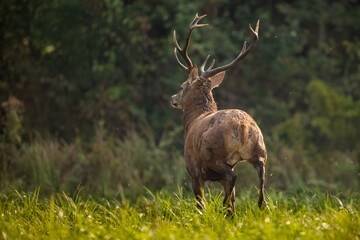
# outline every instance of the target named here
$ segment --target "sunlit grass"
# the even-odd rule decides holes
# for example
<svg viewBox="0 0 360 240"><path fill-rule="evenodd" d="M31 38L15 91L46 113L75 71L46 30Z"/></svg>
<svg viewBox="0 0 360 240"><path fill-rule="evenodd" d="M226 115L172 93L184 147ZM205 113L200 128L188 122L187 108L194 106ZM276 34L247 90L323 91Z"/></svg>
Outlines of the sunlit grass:
<svg viewBox="0 0 360 240"><path fill-rule="evenodd" d="M25 194L14 191L2 193L0 197L0 239L360 239L360 217L359 210L360 206L359 193L347 196L332 196L321 193L310 195L304 193L291 196L281 193L272 192L267 194L267 207L262 210L258 210L256 198L251 192L239 193L236 202L236 214L231 218L222 207L222 195L209 193L205 200L205 208L201 210L197 209L195 201L180 190L175 194L149 193L147 198L143 197L133 204L125 200L105 199L96 200L90 197L85 199L77 194L71 197L64 194L56 194L48 198L41 198L38 190L30 194Z"/></svg>

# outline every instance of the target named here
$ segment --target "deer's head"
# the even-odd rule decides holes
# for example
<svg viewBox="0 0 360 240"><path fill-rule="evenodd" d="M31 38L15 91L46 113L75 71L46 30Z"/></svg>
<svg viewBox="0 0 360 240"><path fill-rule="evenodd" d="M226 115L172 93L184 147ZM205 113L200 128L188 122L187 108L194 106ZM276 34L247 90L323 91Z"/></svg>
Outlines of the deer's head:
<svg viewBox="0 0 360 240"><path fill-rule="evenodd" d="M196 65L192 63L188 55L187 51L190 40L190 36L194 28L206 26L209 24L198 24L198 22L206 16L206 14L199 17L197 13L189 28L184 47L181 49L176 39L176 33L174 30L173 38L175 46L174 53L177 62L182 69L187 72L188 76L187 80L181 84L181 90L176 94L172 96L171 103L172 107L182 109L186 100L186 97L191 91L195 85L195 83L201 79L204 81L209 81L210 90L220 85L225 75L225 71L232 67L240 60L246 56L255 46L257 43L258 39L259 19L257 22L256 28L254 31L249 23L249 29L253 36L253 41L249 47L246 46L246 41L244 42L243 47L240 53L233 61L228 64L213 69L215 62L214 58L212 62L209 67L205 70L206 65L210 56L210 55L207 56L200 69L200 76L198 73L198 69ZM181 63L177 54L177 50L186 63L187 66Z"/></svg>

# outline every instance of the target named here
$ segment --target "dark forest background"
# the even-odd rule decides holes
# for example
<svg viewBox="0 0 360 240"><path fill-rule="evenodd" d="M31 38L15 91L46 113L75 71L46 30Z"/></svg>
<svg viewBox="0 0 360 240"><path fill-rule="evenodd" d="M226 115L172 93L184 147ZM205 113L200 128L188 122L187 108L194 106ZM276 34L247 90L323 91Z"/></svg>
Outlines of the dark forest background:
<svg viewBox="0 0 360 240"><path fill-rule="evenodd" d="M0 145L0 188L18 188L29 191L39 187L46 192L60 191L71 192L80 187L87 192L100 195L137 197L144 192L144 187L153 190L176 191L178 186L189 189L189 180L182 157L183 139L181 112L170 107L170 97L181 89L179 85L188 77L177 65L173 55L172 33L175 28L181 46L189 25L196 13L209 15L202 21L210 26L194 31L189 51L192 60L199 66L209 53L217 60L216 66L227 63L239 54L244 40L251 41L248 24L255 25L260 18L259 43L251 53L228 72L222 85L213 92L220 109L237 108L247 111L257 122L263 132L268 150L267 188L291 191L310 189L332 192L350 192L360 188L360 4L355 0L333 1L319 0L267 1L203 0L199 1L93 0L2 0L0 4L0 92L1 114ZM239 190L253 188L259 184L253 167L241 163L237 167Z"/></svg>

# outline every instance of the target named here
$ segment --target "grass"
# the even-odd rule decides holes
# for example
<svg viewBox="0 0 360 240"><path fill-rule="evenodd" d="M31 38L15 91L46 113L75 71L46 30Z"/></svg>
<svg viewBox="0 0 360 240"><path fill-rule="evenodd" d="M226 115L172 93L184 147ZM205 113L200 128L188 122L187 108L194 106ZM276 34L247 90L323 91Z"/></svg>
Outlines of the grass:
<svg viewBox="0 0 360 240"><path fill-rule="evenodd" d="M139 198L137 202L131 203L126 200L83 198L78 193L71 197L65 194L55 194L48 198L41 198L37 189L34 193L26 194L15 191L0 193L0 239L360 239L360 199L357 193L350 196L333 196L322 193L312 194L303 193L292 196L273 192L267 193L268 206L262 210L258 210L256 195L252 192L237 193L236 204L236 214L232 217L228 216L222 207L222 195L209 193L205 201L206 208L202 210L197 209L195 201L181 190L173 194L152 193L148 190L147 197Z"/></svg>

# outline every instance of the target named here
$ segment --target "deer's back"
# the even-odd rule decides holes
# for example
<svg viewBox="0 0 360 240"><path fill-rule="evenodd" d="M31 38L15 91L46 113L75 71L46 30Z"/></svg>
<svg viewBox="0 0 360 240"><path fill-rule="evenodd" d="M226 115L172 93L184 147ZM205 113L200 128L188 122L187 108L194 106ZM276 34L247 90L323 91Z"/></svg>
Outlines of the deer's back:
<svg viewBox="0 0 360 240"><path fill-rule="evenodd" d="M234 109L223 110L201 116L195 120L194 124L191 126L187 135L185 150L188 154L192 154L196 155L196 159L205 167L209 162L220 161L226 161L230 166L234 167L238 162L243 160L251 162L257 158L263 158L266 162L266 151L261 131L250 115L243 111Z"/></svg>

